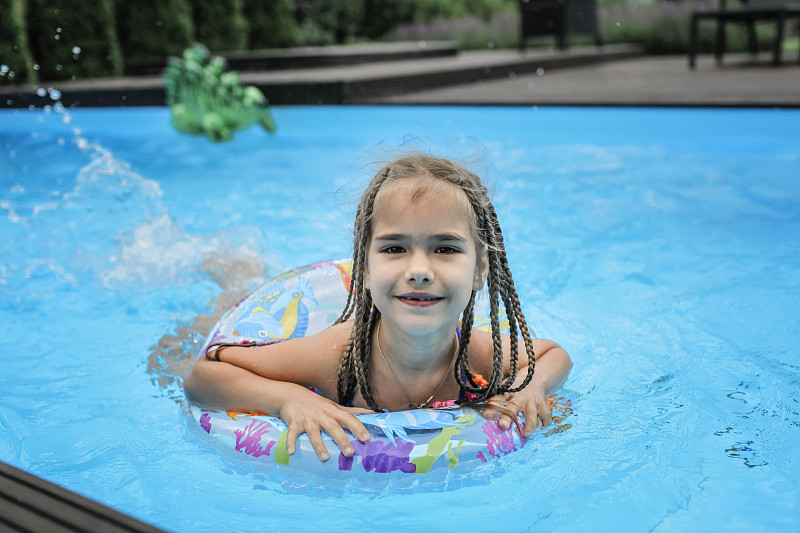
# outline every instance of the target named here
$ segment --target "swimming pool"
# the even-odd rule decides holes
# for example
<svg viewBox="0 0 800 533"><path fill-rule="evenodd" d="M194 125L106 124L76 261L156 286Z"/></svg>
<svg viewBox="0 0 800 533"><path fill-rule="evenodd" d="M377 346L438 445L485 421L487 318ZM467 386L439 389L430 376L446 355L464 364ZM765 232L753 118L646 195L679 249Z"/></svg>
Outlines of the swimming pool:
<svg viewBox="0 0 800 533"><path fill-rule="evenodd" d="M0 360L0 459L163 528L176 531L367 530L463 530L476 527L514 531L630 531L793 530L799 521L800 371L800 143L796 110L420 107L276 107L277 134L272 137L253 129L220 146L170 130L167 109L82 109L69 113L0 111L0 322L7 339ZM448 149L469 151L482 144L519 292L536 334L559 341L576 363L566 387L581 393L569 431L533 441L525 449L470 473L408 482L394 477L326 481L283 469L255 470L220 456L194 434L179 403L180 389L172 377L187 365L215 302L227 307L226 294L240 293L286 268L350 254L350 217L365 176L361 165L381 152L376 143L397 146L410 134Z"/></svg>

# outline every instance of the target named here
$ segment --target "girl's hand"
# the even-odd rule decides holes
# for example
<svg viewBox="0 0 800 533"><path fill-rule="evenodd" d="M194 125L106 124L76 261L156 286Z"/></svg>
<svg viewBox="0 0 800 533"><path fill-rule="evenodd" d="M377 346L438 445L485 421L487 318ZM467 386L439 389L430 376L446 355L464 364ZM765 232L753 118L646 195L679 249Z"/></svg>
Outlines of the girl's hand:
<svg viewBox="0 0 800 533"><path fill-rule="evenodd" d="M343 429L345 427L362 442L368 442L371 436L364 426L354 415L373 413L369 409L345 407L305 389L300 389L297 394L287 399L280 411L280 416L289 427L287 438L287 453L292 456L296 450L296 442L301 433L306 433L312 446L320 461L324 462L330 460L330 455L325 446L321 434L323 430L332 438L345 456L349 457L354 454L354 449L347 435Z"/></svg>
<svg viewBox="0 0 800 533"><path fill-rule="evenodd" d="M525 416L524 436L530 435L538 426L546 427L552 424L552 417L551 410L545 400L545 395L541 388L532 382L522 391L515 393L508 393L492 397L489 401L490 406L499 406L496 411L499 415L498 424L502 430L508 430L514 422L510 415L522 412Z"/></svg>

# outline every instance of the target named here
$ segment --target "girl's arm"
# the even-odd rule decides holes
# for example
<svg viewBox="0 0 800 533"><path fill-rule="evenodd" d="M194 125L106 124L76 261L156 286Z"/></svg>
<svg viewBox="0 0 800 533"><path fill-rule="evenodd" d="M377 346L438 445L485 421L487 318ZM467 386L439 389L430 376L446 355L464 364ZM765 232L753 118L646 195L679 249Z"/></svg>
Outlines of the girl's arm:
<svg viewBox="0 0 800 533"><path fill-rule="evenodd" d="M526 416L525 434L528 435L541 425L546 427L552 423L551 411L545 400L548 394L563 384L571 370L572 364L570 357L558 344L548 340L536 339L534 343L535 358L536 362L534 376L526 388L516 393L509 394L509 398L500 400L507 403L506 407L515 413L522 411ZM528 364L527 355L524 349L524 344L520 343L525 354L520 356L520 362L517 377L514 384L515 387L522 383L526 377ZM505 430L509 428L513 422L509 416L503 414L498 421L500 427Z"/></svg>
<svg viewBox="0 0 800 533"><path fill-rule="evenodd" d="M329 399L336 394L335 382L338 369L338 361L347 338L341 327L335 327L314 336L258 347L228 347L219 352L220 361L211 361L201 357L183 384L190 401L226 409L265 413L281 417L288 426L287 450L289 454L295 453L296 439L305 432L320 460L327 461L329 456L319 432L324 431L335 441L345 456L353 456L353 447L342 428L346 427L362 442L369 441L369 432L354 415L370 411L344 407ZM308 386L316 386L324 396L309 391Z"/></svg>
<svg viewBox="0 0 800 533"><path fill-rule="evenodd" d="M534 376L526 388L516 393L495 396L489 401L515 413L522 411L526 416L525 433L527 435L534 431L539 425L548 426L552 423L551 410L544 399L548 394L563 384L571 370L572 364L570 357L559 345L551 341L542 339L533 339L536 362ZM520 340L520 351L517 376L513 386L519 386L524 380L527 374L528 358L524 343ZM504 371L509 372L510 337L503 336L503 346L506 359ZM498 423L502 430L506 430L514 423L509 415L500 413ZM491 337L487 334L482 340L488 341L487 349L491 350Z"/></svg>

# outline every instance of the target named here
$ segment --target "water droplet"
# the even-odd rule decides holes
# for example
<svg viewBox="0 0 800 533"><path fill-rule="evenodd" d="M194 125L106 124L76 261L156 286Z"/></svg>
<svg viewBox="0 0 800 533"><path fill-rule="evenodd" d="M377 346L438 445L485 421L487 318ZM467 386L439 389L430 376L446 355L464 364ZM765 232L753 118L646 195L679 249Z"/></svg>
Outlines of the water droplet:
<svg viewBox="0 0 800 533"><path fill-rule="evenodd" d="M42 88L38 88L36 91L37 96L41 97L45 97L47 94L47 93L46 89Z"/></svg>
<svg viewBox="0 0 800 533"><path fill-rule="evenodd" d="M56 40L60 40L60 36L61 35L57 34L55 36L54 34L54 39Z"/></svg>
<svg viewBox="0 0 800 533"><path fill-rule="evenodd" d="M544 69L540 67L538 69L537 67L536 74L538 76L543 76L544 74Z"/></svg>
<svg viewBox="0 0 800 533"><path fill-rule="evenodd" d="M81 48L78 46L74 46L72 49L72 53L76 55L80 54L81 52Z"/></svg>
<svg viewBox="0 0 800 533"><path fill-rule="evenodd" d="M60 91L55 89L49 88L48 90L50 98L54 101L56 101L60 100L62 95Z"/></svg>
<svg viewBox="0 0 800 533"><path fill-rule="evenodd" d="M0 75L6 75L10 70L8 66L4 64L2 65L0 65Z"/></svg>
<svg viewBox="0 0 800 533"><path fill-rule="evenodd" d="M34 64L33 67L34 70L39 71L40 69L40 65L38 64Z"/></svg>
<svg viewBox="0 0 800 533"><path fill-rule="evenodd" d="M56 30L56 32L60 34L62 32L62 28L61 27L57 27Z"/></svg>
<svg viewBox="0 0 800 533"><path fill-rule="evenodd" d="M56 65L56 70L60 72L63 68L63 66L59 64Z"/></svg>
<svg viewBox="0 0 800 533"><path fill-rule="evenodd" d="M156 26L158 27L162 27L163 25L163 21L161 20L157 20L156 22Z"/></svg>
<svg viewBox="0 0 800 533"><path fill-rule="evenodd" d="M621 23L620 22L616 22L616 26L619 27L621 26Z"/></svg>
<svg viewBox="0 0 800 533"><path fill-rule="evenodd" d="M492 49L496 48L495 47L495 43L492 41L488 41L487 44L487 48Z"/></svg>

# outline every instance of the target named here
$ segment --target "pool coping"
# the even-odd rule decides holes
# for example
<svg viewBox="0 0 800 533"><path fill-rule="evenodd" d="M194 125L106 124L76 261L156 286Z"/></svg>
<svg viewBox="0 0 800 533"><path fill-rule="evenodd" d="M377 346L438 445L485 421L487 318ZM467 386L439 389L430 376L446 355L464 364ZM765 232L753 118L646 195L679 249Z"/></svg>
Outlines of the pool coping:
<svg viewBox="0 0 800 533"><path fill-rule="evenodd" d="M372 59L365 60L336 58L334 53L328 58L329 63L320 66L287 68L267 70L244 70L239 72L243 83L260 88L273 105L313 105L366 104L378 102L383 98L483 81L508 79L523 75L639 57L642 53L640 47L629 45L611 45L603 47L576 47L564 51L550 50L493 50L450 53L445 45L445 52L423 56L411 55L406 50L398 50L394 59L389 58L389 50L381 54L379 46ZM61 103L68 107L165 106L164 84L159 75L149 75L0 87L0 100L6 108L42 107L54 103L41 88L52 87L59 90ZM365 52L360 49L351 53L365 56ZM308 54L317 54L313 49Z"/></svg>
<svg viewBox="0 0 800 533"><path fill-rule="evenodd" d="M3 504L0 508L0 529L14 531L40 531L44 532L75 531L118 533L160 533L164 531L130 516L0 461L0 500Z"/></svg>

